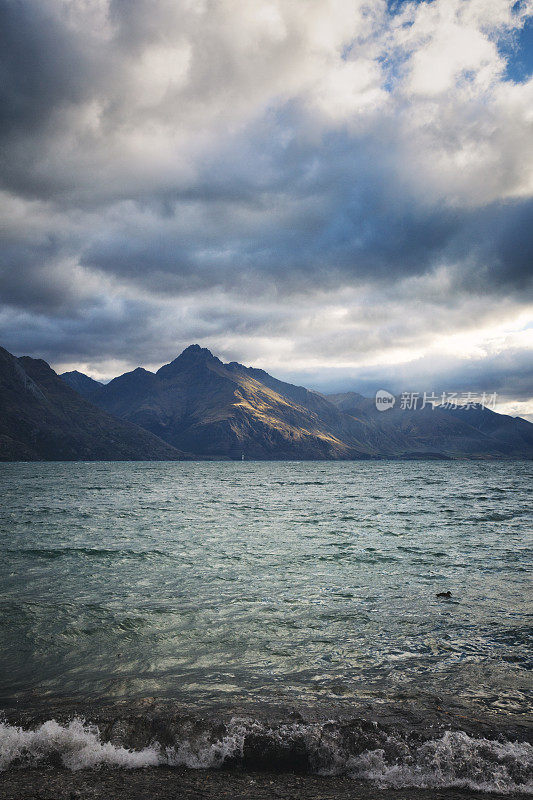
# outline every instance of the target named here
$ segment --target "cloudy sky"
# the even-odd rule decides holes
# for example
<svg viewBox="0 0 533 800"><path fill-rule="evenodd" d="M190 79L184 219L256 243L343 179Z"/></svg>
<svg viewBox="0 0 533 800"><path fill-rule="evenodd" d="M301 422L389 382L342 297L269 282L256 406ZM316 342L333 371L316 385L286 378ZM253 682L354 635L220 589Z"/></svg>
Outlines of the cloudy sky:
<svg viewBox="0 0 533 800"><path fill-rule="evenodd" d="M139 365L155 369L195 341L227 360L238 360L319 389L477 391L497 392L502 411L533 414L533 0L434 0L425 3L367 0L0 0L0 195L2 230L0 253L0 343L13 353L44 357L59 371L76 368L103 380Z"/></svg>

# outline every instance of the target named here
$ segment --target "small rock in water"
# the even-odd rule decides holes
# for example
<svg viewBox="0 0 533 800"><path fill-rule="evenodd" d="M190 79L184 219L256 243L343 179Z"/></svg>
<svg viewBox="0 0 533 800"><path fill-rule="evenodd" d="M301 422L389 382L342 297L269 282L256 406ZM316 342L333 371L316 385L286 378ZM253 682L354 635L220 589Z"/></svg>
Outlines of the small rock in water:
<svg viewBox="0 0 533 800"><path fill-rule="evenodd" d="M445 591L447 592L441 592L436 594L436 597L439 598L451 598L452 595L450 591Z"/></svg>

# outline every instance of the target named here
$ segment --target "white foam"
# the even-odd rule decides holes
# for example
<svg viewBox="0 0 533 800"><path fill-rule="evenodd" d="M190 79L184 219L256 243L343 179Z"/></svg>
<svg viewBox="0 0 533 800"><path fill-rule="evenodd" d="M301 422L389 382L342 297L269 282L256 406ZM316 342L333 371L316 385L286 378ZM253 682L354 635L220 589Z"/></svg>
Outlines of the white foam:
<svg viewBox="0 0 533 800"><path fill-rule="evenodd" d="M358 778L371 781L384 788L443 788L448 787L467 788L474 791L533 794L533 748L529 743L492 741L485 739L475 739L462 732L446 732L441 738L425 742L400 763L390 763L382 749L365 752L348 760L348 771Z"/></svg>
<svg viewBox="0 0 533 800"><path fill-rule="evenodd" d="M184 766L195 769L220 768L223 763L229 759L242 757L246 734L251 731L245 720L238 718L233 718L227 727L227 732L222 738L215 741L206 733L192 739L184 739L174 747L166 749L165 753L167 762L170 766Z"/></svg>
<svg viewBox="0 0 533 800"><path fill-rule="evenodd" d="M97 727L77 718L65 726L51 719L32 731L0 722L0 771L12 765L31 765L53 757L58 758L65 767L72 770L110 766L132 769L164 765L181 766L197 769L218 768L230 759L243 759L246 737L252 734L266 736L275 742L287 745L296 738L303 738L314 771L323 774L338 774L347 772L358 779L370 781L384 788L466 788L474 791L533 794L533 746L524 742L504 742L473 738L462 732L446 732L440 738L426 741L417 746L402 739L382 736L383 748L372 749L355 756L345 750L346 745L338 729L318 723L296 723L271 727L249 718L235 717L226 725L223 736L217 738L208 730L179 738L172 747L163 748L156 742L140 750L133 750L107 742L102 742Z"/></svg>
<svg viewBox="0 0 533 800"><path fill-rule="evenodd" d="M207 732L191 739L185 738L172 747L162 748L157 741L149 747L136 751L102 741L97 727L78 718L63 726L54 720L49 720L32 731L0 722L0 770L5 770L14 762L32 764L54 756L59 757L63 766L72 770L97 767L103 765L127 768L139 768L165 765L174 766L184 766L197 769L220 767L229 758L242 756L245 736L251 731L247 721L236 718L231 720L225 736L214 741Z"/></svg>
<svg viewBox="0 0 533 800"><path fill-rule="evenodd" d="M0 769L5 769L18 760L32 764L55 755L59 756L63 765L72 770L108 765L129 768L156 766L162 763L160 751L157 745L138 751L134 751L107 743L102 743L97 728L77 718L64 726L53 720L47 721L34 730L27 730L0 722Z"/></svg>

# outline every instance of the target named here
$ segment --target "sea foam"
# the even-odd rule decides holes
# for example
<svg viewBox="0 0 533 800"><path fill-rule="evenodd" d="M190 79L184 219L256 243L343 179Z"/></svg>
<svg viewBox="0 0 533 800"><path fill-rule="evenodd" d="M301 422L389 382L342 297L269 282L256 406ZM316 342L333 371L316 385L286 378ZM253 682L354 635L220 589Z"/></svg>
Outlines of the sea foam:
<svg viewBox="0 0 533 800"><path fill-rule="evenodd" d="M102 765L129 768L156 766L162 763L158 747L150 747L137 751L114 745L109 742L102 742L97 727L86 723L79 719L75 719L64 726L53 720L49 720L33 730L29 730L3 723L0 724L0 769L5 769L14 764L24 764L33 766L40 762L52 759L59 759L63 766L72 770L97 767Z"/></svg>
<svg viewBox="0 0 533 800"><path fill-rule="evenodd" d="M507 742L471 738L465 732L445 732L441 738L427 741L407 756L403 763L390 763L381 749L366 752L348 762L348 771L356 777L373 782L384 788L403 788L407 787L428 788L466 788L474 791L533 794L533 748L529 743Z"/></svg>
<svg viewBox="0 0 533 800"><path fill-rule="evenodd" d="M289 770L304 760L308 770L322 775L349 774L356 779L368 781L385 788L439 788L454 787L488 792L533 794L533 747L528 742L512 742L475 738L461 731L447 731L437 738L416 742L381 731L373 744L366 733L367 746L365 750L353 739L347 740L342 728L333 722L297 722L272 726L252 718L234 717L216 732L208 727L192 736L184 730L169 747L154 741L142 749L131 749L121 744L103 741L98 727L77 718L64 725L52 719L31 730L5 723L0 723L0 769L29 766L50 762L75 770L106 766L130 769L163 766L183 766L194 769L210 769L237 764L245 768L258 768L257 751L261 753L260 769Z"/></svg>

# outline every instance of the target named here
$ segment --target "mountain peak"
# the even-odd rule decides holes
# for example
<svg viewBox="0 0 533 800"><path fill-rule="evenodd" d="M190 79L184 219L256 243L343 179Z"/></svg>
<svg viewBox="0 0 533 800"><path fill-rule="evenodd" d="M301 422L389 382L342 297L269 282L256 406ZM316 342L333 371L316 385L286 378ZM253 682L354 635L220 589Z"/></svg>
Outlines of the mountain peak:
<svg viewBox="0 0 533 800"><path fill-rule="evenodd" d="M210 350L206 348L201 347L200 345L195 343L190 345L182 351L178 358L202 356L204 358L214 358L214 357Z"/></svg>
<svg viewBox="0 0 533 800"><path fill-rule="evenodd" d="M73 370L61 374L60 377L69 376L77 376L90 377L77 370Z"/></svg>
<svg viewBox="0 0 533 800"><path fill-rule="evenodd" d="M87 399L91 399L95 392L102 388L102 384L78 370L73 370L59 375L63 382Z"/></svg>
<svg viewBox="0 0 533 800"><path fill-rule="evenodd" d="M197 344L192 344L183 350L179 356L171 362L161 367L157 373L160 377L168 376L189 367L203 364L212 361L219 361L208 348L203 348Z"/></svg>

